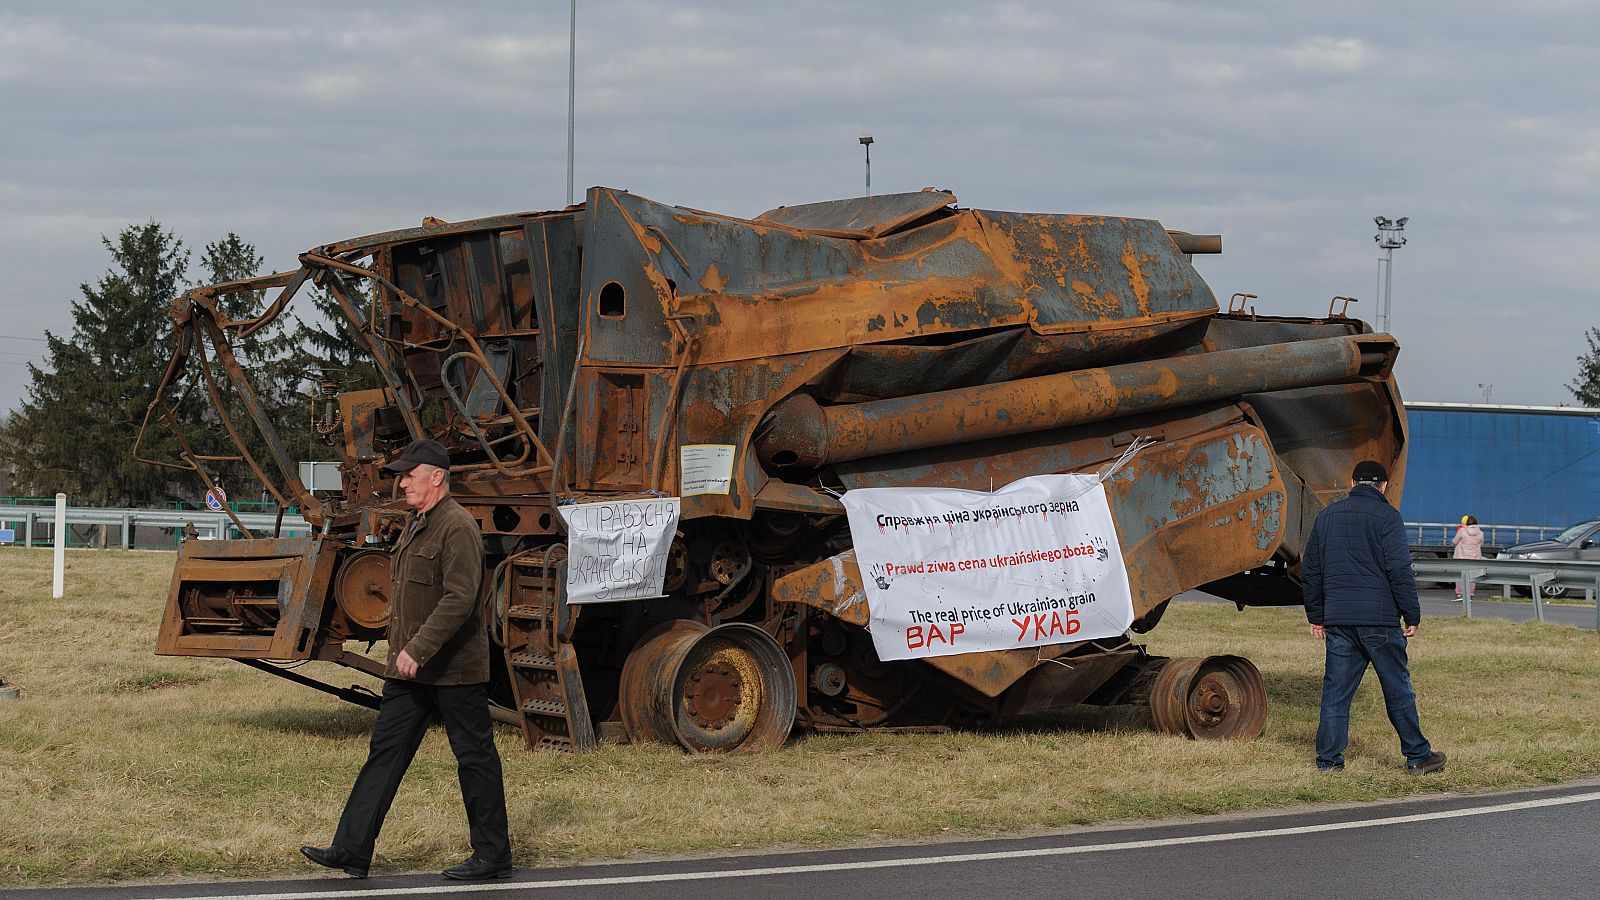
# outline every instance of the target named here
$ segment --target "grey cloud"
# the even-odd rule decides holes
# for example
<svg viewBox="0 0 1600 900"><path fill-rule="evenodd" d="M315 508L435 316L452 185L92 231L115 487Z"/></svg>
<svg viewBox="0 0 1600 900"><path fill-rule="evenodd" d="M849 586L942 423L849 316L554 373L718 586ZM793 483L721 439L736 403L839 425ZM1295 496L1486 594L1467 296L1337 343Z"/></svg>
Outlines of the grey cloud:
<svg viewBox="0 0 1600 900"><path fill-rule="evenodd" d="M1395 288L1405 394L1418 399L1477 400L1476 381L1494 381L1501 402L1561 403L1587 325L1600 323L1590 299L1600 146L1593 64L1600 27L1580 3L1358 3L868 4L830 0L808 4L580 2L578 180L737 215L861 190L860 131L872 130L875 190L953 189L968 206L1158 217L1172 227L1225 233L1227 254L1199 263L1222 300L1235 289L1259 293L1262 312L1321 315L1335 292L1362 296L1357 313L1373 313L1372 215L1410 215L1412 243L1397 254ZM565 203L566 5L501 2L442 9L437 3L67 3L12 4L0 17L0 256L17 261L0 287L0 310L21 334L67 328L66 302L106 267L97 236L154 216L196 246L236 229L280 268L313 243L413 223L426 213L451 219ZM1466 356L1476 374L1464 386L1457 370ZM0 386L0 408L21 393Z"/></svg>

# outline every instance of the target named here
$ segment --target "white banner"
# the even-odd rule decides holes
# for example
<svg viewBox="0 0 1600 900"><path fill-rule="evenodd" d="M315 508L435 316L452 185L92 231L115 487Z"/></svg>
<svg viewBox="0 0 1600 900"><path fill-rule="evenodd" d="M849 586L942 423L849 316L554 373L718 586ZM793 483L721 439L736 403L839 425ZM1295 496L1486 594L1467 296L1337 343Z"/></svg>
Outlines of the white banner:
<svg viewBox="0 0 1600 900"><path fill-rule="evenodd" d="M881 660L910 659L1105 638L1123 634L1133 621L1131 591L1104 489L1096 475L1043 475L1021 479L993 493L937 488L874 488L850 490L842 495L871 613L869 629Z"/></svg>
<svg viewBox="0 0 1600 900"><path fill-rule="evenodd" d="M568 526L568 603L606 602L662 597L666 562L679 519L679 498L671 497L596 502L557 507Z"/></svg>

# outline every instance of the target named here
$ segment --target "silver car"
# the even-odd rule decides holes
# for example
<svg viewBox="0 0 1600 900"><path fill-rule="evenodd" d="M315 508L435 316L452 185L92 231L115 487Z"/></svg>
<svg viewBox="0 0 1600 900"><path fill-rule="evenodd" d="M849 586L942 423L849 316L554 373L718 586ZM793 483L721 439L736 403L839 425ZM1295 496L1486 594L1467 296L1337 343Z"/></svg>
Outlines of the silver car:
<svg viewBox="0 0 1600 900"><path fill-rule="evenodd" d="M1551 539L1526 543L1506 548L1498 557L1506 559L1570 560L1600 561L1600 519L1592 519L1569 526ZM1552 598L1564 596L1570 592L1582 592L1582 588L1553 582L1541 587L1541 594ZM1526 593L1528 589L1521 589L1518 594Z"/></svg>

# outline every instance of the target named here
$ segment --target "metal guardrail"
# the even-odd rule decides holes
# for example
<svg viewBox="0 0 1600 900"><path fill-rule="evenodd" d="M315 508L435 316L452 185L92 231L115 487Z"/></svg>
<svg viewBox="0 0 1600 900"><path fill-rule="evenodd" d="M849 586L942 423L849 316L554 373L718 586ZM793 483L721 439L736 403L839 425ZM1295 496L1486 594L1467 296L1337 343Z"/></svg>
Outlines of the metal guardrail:
<svg viewBox="0 0 1600 900"><path fill-rule="evenodd" d="M1479 527L1484 532L1485 546L1498 547L1507 547L1546 539L1561 532L1565 526L1554 527L1550 526L1487 524L1480 523ZM1404 526L1411 546L1435 546L1450 547L1459 522L1438 523L1430 522L1405 522Z"/></svg>
<svg viewBox="0 0 1600 900"><path fill-rule="evenodd" d="M136 509L153 511L160 510L208 512L203 500L184 501L180 500L154 501ZM227 506L237 512L252 512L275 516L278 504L270 501L251 501L229 500ZM20 507L47 506L53 509L54 497L0 497L0 507Z"/></svg>
<svg viewBox="0 0 1600 900"><path fill-rule="evenodd" d="M1592 597L1600 598L1600 562L1548 560L1462 559L1412 560L1412 568L1419 581L1446 580L1480 582L1510 586L1529 586L1537 620L1544 622L1542 587L1551 582L1584 589ZM1470 619L1472 601L1469 592L1463 591L1463 611ZM1600 603L1596 605L1596 629L1600 633Z"/></svg>
<svg viewBox="0 0 1600 900"><path fill-rule="evenodd" d="M217 539L241 536L226 512L121 508L67 507L66 518L68 531L77 526L102 526L119 528L121 549L133 549L135 530L142 526L172 530L179 535L188 523L193 523L202 538ZM0 527L16 529L20 546L49 546L53 541L55 506L17 506L0 506ZM276 513L238 513L239 520L257 536L272 536L277 519ZM311 526L298 514L284 513L281 536L303 536L311 533ZM174 534L173 547L181 539Z"/></svg>

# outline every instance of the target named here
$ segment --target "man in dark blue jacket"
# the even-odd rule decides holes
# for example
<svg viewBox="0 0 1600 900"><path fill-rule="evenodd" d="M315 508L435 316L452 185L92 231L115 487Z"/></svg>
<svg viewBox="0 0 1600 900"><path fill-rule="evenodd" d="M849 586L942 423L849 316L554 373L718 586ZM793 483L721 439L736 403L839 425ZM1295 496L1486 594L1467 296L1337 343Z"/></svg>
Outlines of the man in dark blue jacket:
<svg viewBox="0 0 1600 900"><path fill-rule="evenodd" d="M1314 523L1302 563L1303 596L1312 637L1325 640L1326 660L1319 726L1316 741L1316 766L1323 771L1342 771L1348 736L1350 703L1370 662L1379 677L1389 718L1398 735L1408 772L1419 775L1444 770L1447 755L1434 750L1422 734L1408 668L1407 640L1417 633L1421 612L1401 517L1385 498L1389 475L1379 462L1367 460L1354 467L1350 496L1323 509Z"/></svg>

